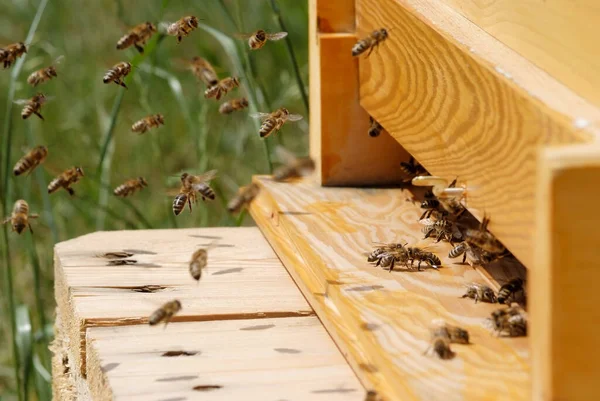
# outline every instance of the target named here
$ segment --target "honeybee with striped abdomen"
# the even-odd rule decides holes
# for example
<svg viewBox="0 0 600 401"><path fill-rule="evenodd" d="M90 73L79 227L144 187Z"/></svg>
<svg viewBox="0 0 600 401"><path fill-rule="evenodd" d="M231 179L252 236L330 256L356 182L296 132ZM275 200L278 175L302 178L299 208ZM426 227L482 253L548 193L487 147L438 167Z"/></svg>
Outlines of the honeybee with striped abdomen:
<svg viewBox="0 0 600 401"><path fill-rule="evenodd" d="M408 253L408 257L411 267L413 267L413 262L418 261L417 270L420 270L421 265L423 262L435 269L441 268L441 260L433 253L425 249L417 247L408 247L406 249Z"/></svg>
<svg viewBox="0 0 600 401"><path fill-rule="evenodd" d="M142 177L137 177L139 178L129 180L115 188L114 192L113 192L115 196L126 197L133 194L137 191L142 189L148 185L146 180Z"/></svg>
<svg viewBox="0 0 600 401"><path fill-rule="evenodd" d="M29 174L40 164L43 163L48 154L48 149L44 146L36 146L24 155L15 165L13 169L14 176L18 176L26 172Z"/></svg>
<svg viewBox="0 0 600 401"><path fill-rule="evenodd" d="M40 112L43 104L51 100L52 98L46 96L42 93L38 93L29 99L23 99L15 100L14 103L20 105L24 105L21 114L22 119L27 119L33 114L44 120L44 119Z"/></svg>
<svg viewBox="0 0 600 401"><path fill-rule="evenodd" d="M261 48L269 41L277 41L285 38L288 34L287 32L269 33L261 29L256 31L252 33L242 34L237 34L236 37L243 39L248 39L248 44L251 50L257 50Z"/></svg>
<svg viewBox="0 0 600 401"><path fill-rule="evenodd" d="M425 224L421 231L425 234L425 239L431 236L436 237L436 243L443 239L451 243L451 244L455 241L461 241L463 236L461 232L455 224L451 221L444 217L439 220L425 219L420 221L421 224Z"/></svg>
<svg viewBox="0 0 600 401"><path fill-rule="evenodd" d="M79 181L84 175L83 169L80 167L72 167L61 174L55 178L49 183L48 188L48 193L50 194L56 192L58 189L63 188L72 196L74 195L74 190L70 187Z"/></svg>
<svg viewBox="0 0 600 401"><path fill-rule="evenodd" d="M359 56L369 49L368 57L373 50L382 42L388 37L388 31L384 28L374 31L367 37L358 41L352 48L352 56Z"/></svg>
<svg viewBox="0 0 600 401"><path fill-rule="evenodd" d="M430 347L423 353L426 354L431 349L442 359L450 359L454 357L455 353L450 348L450 343L463 344L470 344L468 331L460 327L451 325L440 319L434 319L430 328L431 337L432 341Z"/></svg>
<svg viewBox="0 0 600 401"><path fill-rule="evenodd" d="M132 125L131 130L139 134L143 134L148 130L152 128L157 128L161 125L164 125L164 117L161 113L147 116L140 120L136 122Z"/></svg>
<svg viewBox="0 0 600 401"><path fill-rule="evenodd" d="M213 98L213 97L217 100L219 100L229 92L235 88L239 87L240 83L239 78L235 77L228 77L222 80L221 80L216 84L206 89L204 94L205 98Z"/></svg>
<svg viewBox="0 0 600 401"><path fill-rule="evenodd" d="M130 30L127 34L120 38L116 46L117 50L122 50L133 46L137 49L140 54L144 52L143 46L157 31L156 26L150 22L146 22L137 25Z"/></svg>
<svg viewBox="0 0 600 401"><path fill-rule="evenodd" d="M177 43L180 43L183 37L187 37L192 31L198 28L199 22L197 17L193 16L187 16L182 18L175 22L166 24L166 33L171 36L177 36Z"/></svg>
<svg viewBox="0 0 600 401"><path fill-rule="evenodd" d="M404 180L405 183L409 182L415 177L422 174L425 174L426 172L425 168L411 156L408 162L400 162L400 169L406 174L406 178Z"/></svg>
<svg viewBox="0 0 600 401"><path fill-rule="evenodd" d="M212 65L208 61L201 57L196 56L192 58L189 68L192 72L196 78L203 82L208 88L215 86L219 82L218 77Z"/></svg>
<svg viewBox="0 0 600 401"><path fill-rule="evenodd" d="M260 189L259 185L255 183L252 183L247 186L240 188L237 195L232 198L228 204L227 208L230 213L235 214L239 213L243 208L247 208L254 199L259 193Z"/></svg>
<svg viewBox="0 0 600 401"><path fill-rule="evenodd" d="M477 283L471 283L467 285L466 291L462 298L470 298L474 299L476 304L479 301L491 303L496 303L497 299L493 289L485 285Z"/></svg>
<svg viewBox="0 0 600 401"><path fill-rule="evenodd" d="M60 55L62 56L57 57L53 63L53 64L49 66L36 71L30 74L28 78L27 77L27 82L34 87L51 79L57 77L57 66L64 60L64 56Z"/></svg>
<svg viewBox="0 0 600 401"><path fill-rule="evenodd" d="M158 324L164 322L166 326L174 315L178 313L182 308L181 304L179 300L174 300L166 303L158 309L151 314L149 318L149 325L153 326Z"/></svg>
<svg viewBox="0 0 600 401"><path fill-rule="evenodd" d="M369 136L372 137L376 137L380 135L383 129L383 127L372 117L370 117L370 126L368 132Z"/></svg>
<svg viewBox="0 0 600 401"><path fill-rule="evenodd" d="M120 62L115 65L104 74L103 81L105 84L113 82L127 89L127 87L123 80L131 71L132 65L128 62Z"/></svg>
<svg viewBox="0 0 600 401"><path fill-rule="evenodd" d="M284 124L288 121L292 121L292 122L301 120L303 117L300 115L294 114L290 114L287 108L282 107L271 113L254 113L250 115L253 118L258 118L263 119L261 127L259 133L261 138L265 138L272 134L280 130Z"/></svg>
<svg viewBox="0 0 600 401"><path fill-rule="evenodd" d="M26 227L30 227L29 228L32 234L33 232L29 219L34 219L39 217L38 214L29 214L29 207L28 203L24 200L17 200L14 205L13 210L11 216L3 220L2 224L11 223L11 229L19 234L21 234Z"/></svg>
<svg viewBox="0 0 600 401"><path fill-rule="evenodd" d="M179 215L185 207L187 202L191 213L192 209L192 203L197 202L197 192L205 202L207 199L211 200L215 200L215 194L211 187L208 184L212 179L216 177L217 170L212 170L200 175L191 175L187 173L183 173L180 178L181 182L181 186L178 193L173 202L172 208L175 215Z"/></svg>
<svg viewBox="0 0 600 401"><path fill-rule="evenodd" d="M526 312L519 306L515 304L515 306L512 306L492 312L490 321L493 329L498 335L506 334L511 337L525 336L527 333L527 325L528 317Z"/></svg>
<svg viewBox="0 0 600 401"><path fill-rule="evenodd" d="M309 157L302 158L298 158L290 152L279 145L276 149L276 153L278 157L284 164L283 166L279 167L273 171L273 179L276 181L283 181L304 176L312 173L315 168L315 163L313 159Z"/></svg>
<svg viewBox="0 0 600 401"><path fill-rule="evenodd" d="M224 103L220 105L219 110L220 114L229 114L235 111L242 110L250 105L246 97L239 98L233 99Z"/></svg>
<svg viewBox="0 0 600 401"><path fill-rule="evenodd" d="M20 57L27 53L27 46L23 42L19 42L7 46L3 48L0 48L0 60L3 64L3 68L8 68Z"/></svg>
<svg viewBox="0 0 600 401"><path fill-rule="evenodd" d="M523 279L519 278L513 278L507 283L501 286L498 292L498 302L502 304L510 304L514 300L522 300L524 297L524 283ZM521 295L517 298L517 294Z"/></svg>
<svg viewBox="0 0 600 401"><path fill-rule="evenodd" d="M208 250L204 248L201 248L194 252L194 253L189 264L190 275L197 281L201 280L202 272L206 267L207 265L208 255Z"/></svg>
<svg viewBox="0 0 600 401"><path fill-rule="evenodd" d="M487 229L490 219L484 215L483 219L479 228L480 229L470 229L466 230L465 234L466 240L470 245L474 245L488 252L493 253L503 253L506 249L503 244L498 241L493 234L490 233Z"/></svg>

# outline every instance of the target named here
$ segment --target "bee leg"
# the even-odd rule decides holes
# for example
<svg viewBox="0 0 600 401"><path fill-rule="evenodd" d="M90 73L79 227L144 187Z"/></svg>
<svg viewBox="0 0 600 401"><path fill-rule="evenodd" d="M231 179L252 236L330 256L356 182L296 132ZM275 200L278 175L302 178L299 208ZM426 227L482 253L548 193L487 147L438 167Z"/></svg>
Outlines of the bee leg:
<svg viewBox="0 0 600 401"><path fill-rule="evenodd" d="M177 43L179 44L181 42L182 38L182 36L180 35L178 36L177 37Z"/></svg>
<svg viewBox="0 0 600 401"><path fill-rule="evenodd" d="M463 253L463 259L462 263L463 265L466 261L467 254L466 251Z"/></svg>
<svg viewBox="0 0 600 401"><path fill-rule="evenodd" d="M144 51L143 47L142 47L136 43L134 43L134 46L139 53L142 54L144 53Z"/></svg>
<svg viewBox="0 0 600 401"><path fill-rule="evenodd" d="M31 234L35 233L34 232L32 228L31 224L28 223L28 224Z"/></svg>
<svg viewBox="0 0 600 401"><path fill-rule="evenodd" d="M427 214L427 210L425 210L419 219L420 220L422 220L425 216Z"/></svg>
<svg viewBox="0 0 600 401"><path fill-rule="evenodd" d="M127 85L120 79L117 81L116 81L118 84L126 89L128 89Z"/></svg>
<svg viewBox="0 0 600 401"><path fill-rule="evenodd" d="M75 192L72 188L68 187L64 188L66 189L68 193L72 196L74 196Z"/></svg>
<svg viewBox="0 0 600 401"><path fill-rule="evenodd" d="M44 121L44 117L38 112L34 112L34 114L40 118L40 119Z"/></svg>
<svg viewBox="0 0 600 401"><path fill-rule="evenodd" d="M439 243L441 241L443 234L444 236L444 231L440 231L440 232L437 237L436 243Z"/></svg>
<svg viewBox="0 0 600 401"><path fill-rule="evenodd" d="M392 261L390 265L389 272L391 273L394 268L395 264L395 259L396 258L392 259Z"/></svg>

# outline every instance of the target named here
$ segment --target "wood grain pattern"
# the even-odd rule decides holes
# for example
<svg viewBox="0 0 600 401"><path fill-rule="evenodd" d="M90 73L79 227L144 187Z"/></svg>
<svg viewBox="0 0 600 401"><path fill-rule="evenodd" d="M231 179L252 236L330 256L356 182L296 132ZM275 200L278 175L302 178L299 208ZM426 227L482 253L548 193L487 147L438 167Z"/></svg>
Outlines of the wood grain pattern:
<svg viewBox="0 0 600 401"><path fill-rule="evenodd" d="M526 0L515 1L511 0L443 0L449 5L490 34L516 51L567 85L583 97L600 107L600 78L597 72L600 68L600 57L597 40L597 27L600 22L600 4L595 0L556 0L552 1Z"/></svg>
<svg viewBox="0 0 600 401"><path fill-rule="evenodd" d="M255 177L263 189L251 206L251 214L366 387L374 387L388 400L528 400L530 393L528 346L525 338L508 339L493 337L485 326L485 318L499 306L483 304L460 298L464 291L463 285L472 281L487 282L479 271L447 259L448 244L433 244L419 239L423 237L417 220L421 210L409 200L412 194L405 190L389 189L323 188L308 180L291 183L276 183L266 177ZM399 241L432 245L432 249L443 261L445 267L436 272L431 269L417 273L398 271L390 273L367 263L363 252L371 251L373 242L393 242ZM452 347L458 356L453 361L443 361L422 354L429 344L428 328L432 319L441 318L469 329L473 345ZM490 268L491 284L496 287L510 277L523 274L523 268L507 262Z"/></svg>
<svg viewBox="0 0 600 401"><path fill-rule="evenodd" d="M167 301L179 298L184 308L172 321L189 321L311 315L312 311L263 237L255 227L243 228L208 228L202 229L99 232L58 244L55 249L55 264L56 296L59 309L63 312L65 330L69 336L71 346L80 352L74 352L74 366L80 367L84 373L85 334L88 327L139 324L146 324L151 313ZM197 248L209 246L213 241L216 246L209 251L209 262L206 274L199 283L190 277L188 267L190 256ZM130 258L138 260L138 264L129 266L107 266L107 260L96 256L106 252L130 250L136 254ZM160 286L156 292L144 292L145 286Z"/></svg>
<svg viewBox="0 0 600 401"><path fill-rule="evenodd" d="M180 323L171 324L164 330L143 326L91 328L88 333L88 380L94 400L126 399L131 400L300 400L334 400L363 401L365 391L331 339L316 317ZM169 351L186 351L194 355L167 357L162 355ZM198 385L222 386L209 391L193 390Z"/></svg>
<svg viewBox="0 0 600 401"><path fill-rule="evenodd" d="M421 0L359 0L357 4L359 33L364 34L384 25L392 29L389 38L368 58L363 57L360 64L361 104L418 160L433 174L452 180L456 177L470 187L468 202L469 210L481 219L484 212L491 215L491 229L525 265L532 266L534 217L537 164L537 153L542 146L589 142L598 139L600 112L516 53L443 4Z"/></svg>
<svg viewBox="0 0 600 401"><path fill-rule="evenodd" d="M531 301L531 327L533 362L533 399L537 401L556 400L591 401L598 397L598 384L600 380L600 339L597 333L600 311L597 306L600 302L600 294L593 286L600 281L600 263L598 256L600 237L595 234L600 223L600 217L589 209L590 200L597 199L600 194L600 146L573 146L547 150L541 154L541 171L538 190L536 261L531 273L530 291Z"/></svg>

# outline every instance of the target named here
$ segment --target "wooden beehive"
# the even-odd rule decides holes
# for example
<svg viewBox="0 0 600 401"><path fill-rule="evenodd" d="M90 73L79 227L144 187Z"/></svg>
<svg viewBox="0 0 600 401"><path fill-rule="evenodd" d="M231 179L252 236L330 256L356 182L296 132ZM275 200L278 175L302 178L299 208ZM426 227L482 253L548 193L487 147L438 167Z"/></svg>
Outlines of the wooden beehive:
<svg viewBox="0 0 600 401"><path fill-rule="evenodd" d="M316 176L290 183L278 183L265 176L254 177L262 190L250 207L258 229L211 229L97 233L56 246L57 343L54 364L56 399L149 399L166 400L216 399L363 400L365 389L376 389L383 400L595 400L600 372L596 326L600 325L599 296L592 286L600 279L598 218L592 209L600 183L600 103L599 54L592 34L582 25L600 23L600 12L589 0L557 1L550 4L524 0L517 6L509 0L310 0L310 125L311 155L318 163ZM476 217L491 215L490 229L523 264L508 260L483 268L470 268L446 257L451 245L441 243L432 246L445 268L414 273L381 271L366 263L364 253L376 242L421 242L420 209L410 189L372 187L398 183L403 176L398 164L413 155L431 174L450 179L457 177L470 187L467 208ZM460 299L466 283L481 281L497 289L511 277L527 277L530 328L528 338L505 338L492 336L484 321L499 306ZM440 318L469 329L472 345L453 348L457 355L449 362L422 354L429 345L429 322ZM217 238L220 245L211 255L210 275L198 286L186 276L186 263L194 249ZM146 327L148 313L163 302L178 297L185 304L182 312L166 330ZM390 30L390 37L369 56L352 59L350 49L358 39L383 26ZM126 248L136 250L140 265L108 268L95 254ZM375 139L367 135L370 114L388 131Z"/></svg>

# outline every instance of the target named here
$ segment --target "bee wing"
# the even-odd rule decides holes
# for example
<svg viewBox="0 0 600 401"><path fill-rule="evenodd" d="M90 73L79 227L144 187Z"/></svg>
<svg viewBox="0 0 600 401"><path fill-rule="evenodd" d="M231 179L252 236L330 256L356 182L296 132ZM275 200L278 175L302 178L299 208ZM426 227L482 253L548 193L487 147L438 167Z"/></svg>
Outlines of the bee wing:
<svg viewBox="0 0 600 401"><path fill-rule="evenodd" d="M170 34L169 31L169 27L174 24L174 22L164 21L163 21L158 24L158 31L163 34L176 35L174 34Z"/></svg>
<svg viewBox="0 0 600 401"><path fill-rule="evenodd" d="M25 105L29 103L29 99L16 99L18 100L14 100L13 103L20 105Z"/></svg>
<svg viewBox="0 0 600 401"><path fill-rule="evenodd" d="M179 195L181 193L181 189L177 188L170 188L165 191L165 196L169 196L170 197Z"/></svg>
<svg viewBox="0 0 600 401"><path fill-rule="evenodd" d="M65 55L60 55L54 60L53 65L55 66L59 65L63 62L64 62Z"/></svg>
<svg viewBox="0 0 600 401"><path fill-rule="evenodd" d="M253 32L251 33L238 33L234 34L235 37L239 39L247 39L255 35L255 33Z"/></svg>
<svg viewBox="0 0 600 401"><path fill-rule="evenodd" d="M298 121L303 119L303 116L296 114L289 114L287 118L288 121Z"/></svg>
<svg viewBox="0 0 600 401"><path fill-rule="evenodd" d="M288 35L288 32L279 32L277 33L267 34L267 39L274 41L276 41L280 40L284 38Z"/></svg>
<svg viewBox="0 0 600 401"><path fill-rule="evenodd" d="M435 223L435 220L431 219L432 218L427 218L419 221L419 223L420 223L424 225L431 225Z"/></svg>
<svg viewBox="0 0 600 401"><path fill-rule="evenodd" d="M211 170L197 176L193 176L192 180L192 184L196 184L205 183L210 181L215 178L217 174L217 170Z"/></svg>
<svg viewBox="0 0 600 401"><path fill-rule="evenodd" d="M275 153L278 159L283 163L287 165L293 164L297 159L295 155L283 147L281 146L277 146L276 150L275 148Z"/></svg>
<svg viewBox="0 0 600 401"><path fill-rule="evenodd" d="M42 103L46 103L55 99L55 96L45 96L45 98L40 102Z"/></svg>
<svg viewBox="0 0 600 401"><path fill-rule="evenodd" d="M272 113L265 113L259 112L257 113L251 113L248 115L252 118L256 118L265 119L271 116Z"/></svg>

